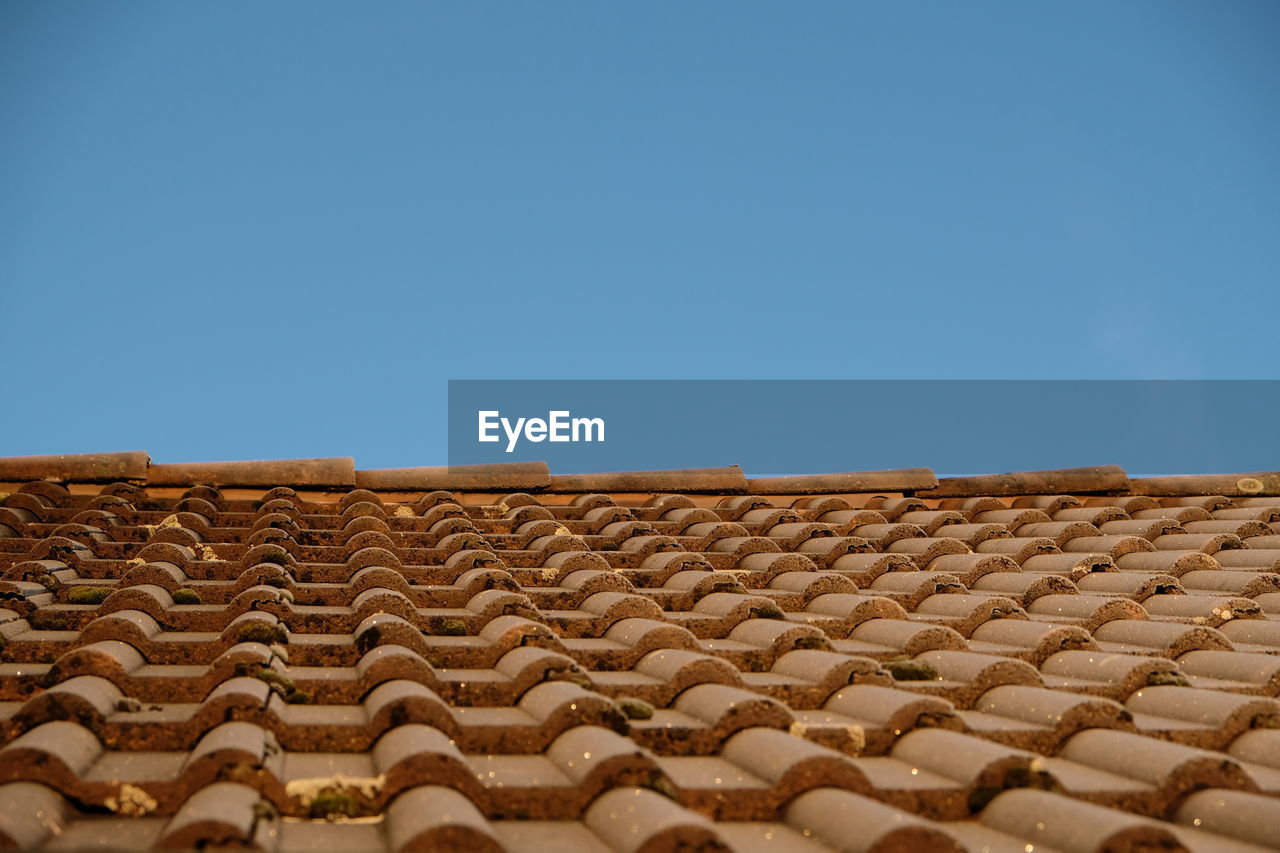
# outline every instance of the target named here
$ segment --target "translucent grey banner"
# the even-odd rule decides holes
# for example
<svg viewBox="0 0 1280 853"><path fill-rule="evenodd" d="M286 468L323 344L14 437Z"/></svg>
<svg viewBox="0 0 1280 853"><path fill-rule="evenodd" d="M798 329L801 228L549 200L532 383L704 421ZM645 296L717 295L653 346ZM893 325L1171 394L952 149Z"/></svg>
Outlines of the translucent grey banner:
<svg viewBox="0 0 1280 853"><path fill-rule="evenodd" d="M458 380L449 382L449 465L546 460L555 474L739 465L752 476L931 466L940 476L1117 464L1133 475L1217 473L1280 469L1280 381L1230 380L991 381L875 380L553 380Z"/></svg>

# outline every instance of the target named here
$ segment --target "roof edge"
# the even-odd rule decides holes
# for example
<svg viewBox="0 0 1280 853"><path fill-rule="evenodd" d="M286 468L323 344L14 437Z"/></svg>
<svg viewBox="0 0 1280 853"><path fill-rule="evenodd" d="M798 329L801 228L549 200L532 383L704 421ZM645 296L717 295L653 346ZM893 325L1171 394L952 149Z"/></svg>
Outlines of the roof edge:
<svg viewBox="0 0 1280 853"><path fill-rule="evenodd" d="M1134 478L1130 480L1131 492L1136 495L1175 497L1186 497L1206 495L1220 495L1228 497L1280 496L1280 472L1252 472L1251 473L1163 476Z"/></svg>
<svg viewBox="0 0 1280 853"><path fill-rule="evenodd" d="M182 463L151 465L146 474L148 485L175 486L200 484L214 486L269 487L284 485L325 487L330 486L352 487L356 485L354 459L350 457L301 459Z"/></svg>
<svg viewBox="0 0 1280 853"><path fill-rule="evenodd" d="M33 480L60 480L86 482L140 481L146 479L150 460L149 455L143 451L52 455L0 458L0 480L10 481Z"/></svg>
<svg viewBox="0 0 1280 853"><path fill-rule="evenodd" d="M915 491L915 495L921 497L939 497L1010 496L1044 494L1116 494L1129 491L1130 481L1124 469L1115 465L1102 466L941 478L935 488Z"/></svg>
<svg viewBox="0 0 1280 853"><path fill-rule="evenodd" d="M668 492L744 494L748 491L748 481L738 465L724 467L563 475L551 475L548 492L602 492L607 493L644 492Z"/></svg>
<svg viewBox="0 0 1280 853"><path fill-rule="evenodd" d="M872 471L756 478L747 479L748 491L776 495L849 494L872 492L901 492L934 489L940 482L931 468L907 468Z"/></svg>
<svg viewBox="0 0 1280 853"><path fill-rule="evenodd" d="M939 478L930 467L788 476L747 478L739 466L554 475L545 461L356 470L352 457L153 464L145 451L0 457L0 482L48 481L91 483L129 482L157 486L295 487L355 487L387 491L513 491L559 493L661 493L813 495L895 492L926 498L1027 495L1064 493L1184 497L1219 495L1230 497L1280 497L1280 471L1221 474L1179 475L1131 478L1117 465Z"/></svg>
<svg viewBox="0 0 1280 853"><path fill-rule="evenodd" d="M355 483L357 487L375 490L476 490L483 491L498 490L541 491L550 486L552 478L546 462L520 462L477 465L375 469L355 470Z"/></svg>

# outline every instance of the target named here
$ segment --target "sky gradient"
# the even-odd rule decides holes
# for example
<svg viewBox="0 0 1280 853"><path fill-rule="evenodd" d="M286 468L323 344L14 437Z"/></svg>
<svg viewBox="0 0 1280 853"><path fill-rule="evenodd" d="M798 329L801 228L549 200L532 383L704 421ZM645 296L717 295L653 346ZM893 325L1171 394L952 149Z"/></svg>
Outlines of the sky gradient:
<svg viewBox="0 0 1280 853"><path fill-rule="evenodd" d="M353 455L362 467L444 464L447 379L514 378L1186 378L1277 378L1274 319L1280 300L1280 11L1276 2L880 3L308 3L4 2L0 2L0 321L6 347L0 455L146 449L159 461Z"/></svg>

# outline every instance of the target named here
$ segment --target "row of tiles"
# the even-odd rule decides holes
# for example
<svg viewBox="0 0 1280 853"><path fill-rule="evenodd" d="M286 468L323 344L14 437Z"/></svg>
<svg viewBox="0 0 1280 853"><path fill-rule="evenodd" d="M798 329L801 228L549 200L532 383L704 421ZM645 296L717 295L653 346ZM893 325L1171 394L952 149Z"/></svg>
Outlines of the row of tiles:
<svg viewBox="0 0 1280 853"><path fill-rule="evenodd" d="M1217 629L1188 619L1150 620L1141 606L1126 598L1061 595L1039 597L1027 613L1006 598L959 593L929 595L910 613L891 600L877 596L831 593L816 596L803 611L765 613L755 596L713 592L709 606L723 606L733 628L702 639L644 597L600 592L587 599L599 608L566 612L601 629L562 637L539 611L493 609L473 636L462 619L417 618L392 591L378 589L370 600L370 613L348 633L292 633L284 626L285 609L251 609L234 618L221 633L164 630L161 621L173 611L126 609L95 615L79 630L48 630L47 612L0 611L5 697L15 697L71 674L101 675L148 701L200 701L221 683L251 667L286 670L292 683L305 684L317 701L348 703L375 685L380 671L404 671L461 705L505 705L549 674L595 684L611 692L630 691L664 703L693 677L752 685L804 706L847 679L904 658L933 655L946 672L954 659L1083 679L1085 672L1069 672L1062 663L1078 653L1107 655L1117 672L1142 671L1164 658L1186 663L1181 672L1225 691L1275 693L1279 622L1271 618L1230 618L1232 612L1219 605ZM1193 596L1152 597L1211 604L1219 599Z"/></svg>
<svg viewBox="0 0 1280 853"><path fill-rule="evenodd" d="M688 805L708 810L721 792L716 785L699 788L697 782L719 771L720 779L730 778L731 770L741 781L744 773L765 781L769 793L756 800L757 812L742 816L762 819L776 815L786 796L775 782L768 781L767 774L751 772L723 755L730 741L745 734L749 746L730 751L734 755L748 754L753 761L771 752L754 741L782 735L785 727L786 746L779 746L773 752L779 756L777 763L788 772L803 764L804 755L798 755L795 743L832 748L845 762L876 761L878 758L902 764L902 758L893 756L894 749L900 750L900 755L910 751L910 741L905 739L901 727L890 730L883 723L875 725L874 714L883 714L884 706L892 706L894 702L878 698L875 702L858 701L851 699L852 687L849 694L838 696L839 691L827 689L823 679L830 680L830 673L844 667L847 672L859 671L866 678L866 683L855 686L859 689L875 690L876 688L894 695L894 701L910 707L910 703L940 702L933 710L907 710L903 714L914 713L916 720L929 720L928 728L920 729L921 722L911 723L907 736L936 732L937 735L966 738L964 750L951 745L927 751L941 754L949 751L963 754L966 749L974 749L973 743L1007 750L1017 750L1019 742L1031 746L1031 751L1024 755L1022 769L1013 775L1020 785L1032 779L1050 780L1060 790L1088 802L1100 799L1108 804L1133 810L1142 799L1133 789L1134 779L1124 782L1111 779L1103 784L1096 774L1109 772L1087 762L1049 753L1059 753L1066 742L1100 730L1098 721L1081 727L1080 721L1109 719L1108 727L1114 726L1113 734L1140 739L1142 745L1118 742L1091 751L1078 748L1092 754L1114 753L1123 755L1152 750L1151 743L1196 750L1197 738L1217 750L1229 750L1241 738L1270 733L1259 729L1275 711L1270 705L1249 707L1239 703L1242 697L1230 695L1245 682L1237 680L1237 687L1226 687L1229 680L1215 677L1229 672L1241 672L1268 655L1252 652L1231 651L1231 646L1184 647L1175 642L1151 645L1149 637L1138 636L1150 629L1137 629L1127 624L1149 622L1154 625L1169 625L1182 634L1205 633L1208 629L1184 621L1159 622L1162 618L1194 620L1194 616L1158 616L1152 621L1144 618L1110 618L1091 624L1056 624L1049 620L1007 618L1016 614L1000 612L1006 618L991 618L997 614L998 607L964 633L945 625L921 624L910 617L931 617L939 603L926 604L930 600L952 599L972 607L976 602L961 602L961 597L972 594L967 584L979 584L984 577L1026 574L1025 562L1008 571L966 571L950 575L958 586L943 584L944 588L953 590L950 595L939 593L938 588L913 600L917 590L927 590L927 584L943 573L918 571L921 567L911 559L911 570L880 573L917 576L900 588L894 586L898 581L882 583L880 592L858 589L856 581L838 573L815 571L817 563L803 570L780 571L771 564L762 573L744 565L736 577L741 589L735 591L716 591L714 585L700 590L698 584L706 582L695 574L699 569L679 561L675 569L667 573L659 587L631 584L631 588L592 592L584 584L601 583L600 576L627 578L611 566L606 570L597 565L592 568L564 572L555 566L551 578L545 572L538 572L537 578L518 575L517 570L505 565L505 558L510 555L500 548L488 552L499 559L501 567L471 566L462 572L454 572L451 579L459 591L454 593L454 602L463 605L452 610L469 612L480 617L464 624L461 632L456 629L433 632L435 636L423 637L423 627L430 631L435 624L429 620L444 618L455 619L444 614L417 611L431 608L418 608L416 604L443 603L442 598L448 594L439 589L423 589L421 584L406 584L403 579L425 580L411 577L412 566L400 565L397 553L392 552L393 559L384 561L396 565L345 566L357 570L350 574L346 583L338 582L335 592L345 597L345 608L357 605L358 595L369 594L361 603L368 609L361 621L373 619L379 633L359 659L342 667L331 668L331 672L306 673L308 668L299 664L307 659L307 640L334 640L333 646L353 646L370 626L356 625L356 630L345 635L329 633L327 630L305 631L305 623L297 626L300 630L269 638L284 641L282 648L272 649L250 637L241 637L237 631L230 639L246 641L223 647L214 661L227 655L245 655L245 659L234 663L257 662L259 669L252 677L235 677L232 668L233 677L216 683L218 688L224 688L223 696L248 696L248 700L237 706L246 710L256 707L261 712L253 724L246 722L266 739L266 731L274 737L282 735L281 744L308 730L306 714L317 713L324 722L310 730L341 726L335 721L334 711L348 713L359 708L359 721L349 719L348 730L362 732L365 740L330 753L312 750L300 753L302 760L358 760L368 762L374 761L380 741L389 736L410 737L415 732L414 725L434 731L444 732L473 751L461 751L465 761L480 759L482 748L484 760L503 764L508 758L552 762L552 769L558 770L568 780L567 772L554 766L553 759L547 757L560 738L573 735L579 727L562 728L554 739L532 747L494 751L489 749L493 742L484 742L482 739L468 740L484 729L520 729L515 720L508 718L507 721L482 719L486 712L506 710L497 706L521 699L540 687L582 689L584 697L606 698L602 708L612 708L614 722L619 709L627 707L626 696L639 691L631 688L645 686L626 682L627 672L594 669L589 667L556 669L555 665L543 666L539 661L555 661L557 655L570 659L570 663L578 664L574 652L584 656L589 642L609 639L610 632L615 632L613 639L619 646L636 646L630 637L652 635L660 628L670 636L673 628L682 638L673 645L664 645L661 642L639 655L628 669L631 674L648 659L648 668L652 668L652 697L658 707L648 724L634 720L626 723L631 742L654 753L653 765L644 765L652 777L654 765L661 771L660 778L672 781L668 794L683 795L688 800ZM56 725L56 720L37 722L41 696L45 709L59 705L61 707L75 706L75 700L62 704L62 699L84 698L83 681L92 678L102 661L113 660L121 665L114 671L110 666L102 667L116 680L94 685L109 693L109 689L120 690L116 682L123 671L141 675L141 669L165 669L179 664L149 664L137 647L129 644L142 636L152 645L147 647L146 643L139 643L154 655L166 642L156 639L183 633L167 630L170 627L161 623L180 611L184 607L204 608L213 614L234 609L235 597L216 594L216 585L221 583L224 587L234 578L234 583L243 583L245 571L243 564L211 559L210 561L196 560L189 546L172 542L153 542L153 545L187 549L189 556L160 565L168 561L146 562L128 569L129 572L149 567L151 570L159 570L174 580L169 571L179 572L190 582L187 572L199 573L200 567L212 570L205 576L210 587L201 591L221 601L205 605L175 605L171 595L182 587L170 590L156 584L137 583L138 577L131 579L129 584L109 592L107 597L132 593L132 599L119 599L110 605L65 605L58 602L59 594L66 600L70 595L70 590L82 582L124 580L118 575L110 577L119 567L95 566L95 563L106 562L96 556L59 562L60 565L46 565L53 573L67 573L55 583L51 592L47 586L42 594L51 598L42 602L33 602L35 596L23 598L27 604L35 603L36 606L13 611L11 630L16 629L10 646L18 650L31 645L31 634L43 635L72 634L70 642L55 636L47 638L56 647L59 642L68 644L61 648L64 666L58 672L46 666L38 676L53 687L24 702L15 702L7 710L10 721L25 716L26 723L10 728L9 748L18 750L18 758L0 759L20 772L31 763L28 758L32 754L22 738L35 737L47 725ZM1129 689L1116 696L1134 708L1105 705L1105 713L1087 704L1070 702L1077 697L1068 681L1075 676L1052 676L1065 680L1046 685L1057 689L1041 690L1034 682L1036 678L1045 683L1044 676L1023 660L1013 658L1003 659L989 647L976 654L944 648L940 651L917 652L916 662L922 665L916 672L928 672L931 669L937 677L919 682L896 681L887 673L913 671L889 661L889 657L909 650L908 645L897 638L909 632L913 637L923 628L936 636L938 627L950 629L966 646L989 641L974 635L985 630L988 633L1017 633L1026 629L1020 626L1016 631L1005 626L1019 625L1041 630L1075 629L1084 635L1084 642L1095 642L1095 635L1100 630L1105 634L1107 625L1123 629L1121 639L1131 639L1131 635L1143 641L1137 645L1144 650L1142 654L1117 654L1117 649L1094 648L1063 649L1033 662L1043 666L1058 655L1057 664L1071 660L1073 651L1088 657L1076 657L1067 669L1077 669L1080 682L1116 681L1098 675L1118 672L1118 667L1114 666L1114 660L1126 664L1131 673L1142 669L1134 662L1156 662L1173 668L1145 673L1144 679L1136 682L1131 674L1118 680ZM358 671L368 656L374 656L364 668L366 672L373 670L378 662L411 663L417 657L425 666L418 666L415 662L411 669L415 678L397 681L372 677L373 691L385 689L413 693L417 708L432 707L436 710L419 723L408 723L400 718L399 724L381 731L381 737L369 738L371 722L378 713L391 714L414 703L407 701L386 703L386 693L379 695L373 715L369 714L369 699L374 695L361 687L350 697L347 707L285 705L277 688L282 680L294 684L316 685L318 698L331 698L323 695L323 688L320 687L345 671ZM873 657L851 654L849 649L838 649L827 631L820 631L831 645L826 648L792 642L790 646L778 643L778 636L798 628L814 626L790 624L799 613L830 616L832 619L849 620L854 603L864 607L866 600L871 600L874 607L885 607L885 600L903 611L886 616L859 619L856 626L851 626L850 634L836 638L836 642L850 642L852 630L862 629L865 634L895 635L895 639ZM874 798L891 794L904 798L902 805L915 813L925 812L918 790L934 783L937 790L948 790L946 794L934 792L935 801L946 801L949 796L953 802L963 801L967 808L978 789L998 786L968 784L937 787L937 779L947 776L922 766L923 762L917 762L915 767L873 767L875 772L869 777L864 769L861 792ZM253 595L263 594L257 606L238 611L232 619L224 619L219 623L227 626L238 619L278 626L294 617L297 607L333 607L333 605L297 603L297 593L310 594L311 590L295 575L311 566L307 562L285 559L284 563L267 563L268 570L279 571L281 587L266 584L266 589L262 589L260 584L245 586L240 593L253 590ZM768 706L779 723L745 727L728 723L735 706L759 708L760 696L770 696L760 678L749 684L752 676L783 677L798 671L823 673L817 681L792 676L794 681L810 683L808 695L819 700L804 709L806 702L798 699L804 691L781 690L785 704L779 707ZM687 626L677 625L672 619L680 613L692 613L701 603L704 610L723 610L725 614L740 608L743 599L760 598L742 591L749 590L752 594L762 589L772 589L774 594L765 596L784 616L783 619L759 618L774 613L750 613L750 608L731 624L723 623L722 637L698 637ZM509 676L514 673L529 680L524 690L507 694L504 701L490 702L490 707L469 708L456 704L458 694L450 694L450 685L485 679L489 666L447 666L452 663L492 663L491 673ZM99 728L76 726L82 732L87 731L100 750L103 742L98 739L101 734L110 736L114 725L117 733L120 730L120 720L110 718L131 715L171 715L168 722L156 721L152 731L172 732L172 719L185 715L193 718L204 706L195 709L163 704L157 710L132 710L129 701L132 697L121 694L108 707L113 709L99 720L91 715L82 719L93 719ZM189 742L171 747L173 754L157 759L161 765L185 767L196 753L186 753L184 750L201 750L201 756L219 752L211 746L227 736L216 727L207 725L191 740L192 729L187 730ZM1250 761L1247 766L1237 763L1241 771L1229 782L1214 782L1195 775L1186 776L1195 779L1193 786L1206 784L1223 784L1243 791L1265 791L1272 787L1267 765ZM579 632L567 632L569 636L559 636L547 626L558 623L546 617L554 614L549 606L559 596L574 607L564 609L580 612L597 620L592 626ZM492 589L470 594L464 603L459 594L468 584L464 581L461 585L456 583L466 571L503 572L513 580L520 579L512 589ZM763 650L770 672L753 672L739 664L748 658L734 657L728 647L718 650L707 643L733 642ZM31 630L29 617L51 616L56 610L67 614L86 613L89 617L68 631ZM1084 599L1085 598L1123 599L1144 608L1135 599L1140 597L1144 601L1192 597L1148 590L1146 593L1137 590L1111 590L1109 595L1063 595L1064 598ZM1029 709L1034 714L1038 704L1058 702L1053 699L1037 699L1034 696L1065 694L1068 701L1047 735L1045 721L1025 718ZM490 609L483 599L471 608L476 596L486 592L524 596L523 613L501 613L501 608ZM107 762L99 771L114 779L122 775L110 766L131 754L112 749L94 757L90 767L106 756ZM508 626L515 628L514 634L528 637L531 634L538 645L522 646L502 649L503 628ZM108 638L94 639L92 625L105 622L108 628L127 624L138 630ZM1148 793L1146 811L1166 812L1180 796L1153 796ZM718 689L750 689L753 698L741 697L694 700ZM485 771L494 773L493 779L506 783L501 777L526 773L532 768L508 764ZM1219 618L1221 626L1254 622L1266 625L1269 621L1261 606L1253 615L1261 618ZM1027 756L1044 754L1049 759L1063 762L1055 775L1042 767L1031 772L1031 762L1045 760ZM174 681L198 676L196 670L206 673L215 663L205 660L201 664L188 665L186 673L173 672ZM821 587L809 588L818 583L833 583L832 577L852 582L854 590L820 592ZM545 738L549 729L545 728L545 718L525 713L534 724L525 726L526 732ZM895 771L903 778L914 778L925 785L894 787L885 777L892 778ZM26 675L4 672L0 680L6 684L30 683L21 681L40 665L31 668ZM1019 681L1022 676L1007 675L1018 663L1035 674L1032 682ZM659 607L656 613L651 610L625 616L627 607L640 607L639 599ZM1211 702L1206 703L1205 697L1225 698L1238 703L1229 710L1217 705L1210 711ZM288 782L316 778L305 773L275 777L279 784L287 786ZM354 594L350 586L355 575L364 570L366 588ZM961 818L960 812L947 812L944 808L933 806L932 816L941 819ZM1191 683L1190 678L1207 679L1216 682L1213 689L1176 685ZM1174 766L1216 761L1222 765L1222 759L1210 759L1197 752L1196 759L1174 762ZM376 766L362 766L353 778L377 778L381 774L372 773ZM737 687L719 684L701 674L713 670ZM410 638L406 647L390 640L417 636L417 643L437 644L424 648L409 648L416 643ZM870 553L870 560L879 560L883 555L876 555L874 551L852 552L839 557L861 558ZM551 585L568 579L577 572L587 572L576 581L557 590ZM728 762L728 765L680 765L683 760ZM1224 596L1221 590L1205 590L1215 594L1200 596L1221 604ZM672 744L701 743L702 748L683 752ZM820 780L847 772L828 769L816 773ZM63 778L67 785L83 781L83 776L73 772ZM1266 678L1254 683L1251 692L1267 692ZM689 596L688 610L673 609L673 602L677 607L683 594ZM146 729L151 721L142 718L135 719L133 730ZM208 786L182 789L189 800ZM768 561L769 554L741 555L733 567L758 555ZM1182 670L1198 666L1204 672L1210 674L1188 676ZM684 726L683 732L675 714L697 723L695 726ZM1190 716L1167 716L1170 712L1197 708ZM331 611L317 614L319 621L327 624L334 615ZM377 806L376 814L390 816L386 801ZM594 596L605 595L605 599L597 599L592 609L580 610ZM278 600L282 588L288 590L295 601ZM587 732L594 738L611 733L611 728ZM74 743L74 738L64 734L54 739L58 743ZM69 648L80 654L79 662L66 657ZM1027 604L1049 597L1047 594L1035 594L1030 600L1023 602ZM686 554L682 559L705 559L707 554ZM958 700L961 707L947 707L947 696ZM158 526L156 531L173 530L182 525ZM89 643L80 643L81 635L87 630L91 641ZM432 666L425 657L435 657L442 666ZM1247 748L1247 754L1253 756L1259 748L1256 744ZM662 553L649 554L646 559L663 559ZM570 786L581 797L576 785L567 786L561 793L568 794ZM1215 569L1200 570L1230 574L1219 566ZM723 818L712 826L717 829L727 823ZM688 637L692 637L696 648L687 648ZM803 608L786 609L785 605L803 604ZM94 568L101 568L103 575L95 578ZM140 604L142 609L128 606L130 600ZM1031 690L1033 694L1010 693L1010 691ZM140 751L136 749L141 741L133 743L135 759ZM569 552L568 556L580 558L581 552ZM1077 721L1064 726L1063 717ZM700 719L691 709L702 708ZM125 702L126 710L117 709L116 704ZM548 674L553 674L553 682L544 683ZM609 685L609 676L622 677ZM167 801L179 799L171 791ZM260 677L269 671L280 676ZM619 608L609 618L609 607ZM799 592L787 585L794 580ZM297 759L291 751L283 758ZM539 772L547 772L547 764L541 765ZM674 738L669 733L680 732L682 737ZM44 638L34 637L37 644L45 642ZM284 650L287 663L277 653ZM138 657L129 660L129 649ZM845 676L845 685L856 679ZM387 577L401 577L400 584ZM205 692L205 706L212 694ZM1123 780L1123 773L1109 775ZM819 602L818 610L811 610L814 602ZM543 647L559 643L559 649ZM133 785L145 793L145 785ZM492 804L480 804L492 812ZM1016 644L1005 643L1006 648L1016 648ZM1216 659L1193 656L1216 655ZM673 588L667 584L679 577ZM780 577L780 587L771 586ZM738 638L727 636L738 630ZM657 590L667 588L665 597ZM1071 584L1070 574L1062 579ZM688 583L690 588L679 588L682 583ZM41 532L31 529L28 521L28 530L22 532ZM1214 560L1202 551L1194 552ZM890 667L877 666L880 663L890 663ZM145 782L141 775L133 781ZM263 792L255 788L255 798ZM292 800L281 804L287 809ZM495 657L492 652L501 651L501 656ZM425 616L426 624L417 624ZM519 817L519 808L511 813ZM83 752L92 753L94 750L86 748ZM1265 572L1253 572L1255 575L1265 575ZM1244 702L1258 701L1248 697ZM740 793L731 799L742 799ZM534 673L535 677L529 678L526 673ZM290 548L282 548L292 556ZM433 704L429 696L437 696ZM1246 829L1251 821L1243 821ZM822 613L825 605L830 612ZM734 665L725 667L726 660ZM375 516L360 516L360 518L375 518ZM183 527L184 531L191 532L191 528ZM402 608L408 603L410 611ZM87 748L88 742L79 738ZM240 701L238 698L232 701L232 705ZM286 749L294 748L286 742ZM1020 609L1014 601L1014 610ZM804 636L814 635L801 631ZM796 579L784 575L797 575ZM169 778L182 778L181 774Z"/></svg>
<svg viewBox="0 0 1280 853"><path fill-rule="evenodd" d="M432 782L462 790L490 816L575 817L601 790L640 779L719 819L760 819L814 784L836 784L934 818L962 817L979 808L984 790L1028 786L1055 789L1086 800L1160 816L1189 791L1214 785L1280 796L1280 706L1273 700L1228 698L1179 687L1148 687L1124 706L1024 686L988 690L967 713L890 688L863 685L844 689L817 712L804 713L714 684L693 688L674 708L636 721L624 719L625 702L614 706L589 693L575 699L585 713L565 713L574 698L561 696L552 716L537 717L549 690L509 714L451 710L418 685L392 682L379 690L364 710L344 715L353 743L332 743L344 734L334 726L320 743L357 748L347 751L287 750L276 730L295 744L319 724L304 712L274 708L247 684L224 696L222 724L199 708L206 730L193 744L164 744L159 736L142 749L122 749L118 739L173 732L153 724L181 709L168 707L95 716L39 722L40 716L72 716L71 691L15 713L12 723L32 726L0 749L0 778L42 781L80 802L105 805L123 783L147 791L161 813L169 813L194 791L228 775L255 785L284 812L305 814L305 790L327 779L351 791L363 813L376 814L405 787ZM385 727L375 738L367 738L364 722ZM245 698L259 698L258 707L246 707ZM1178 718L1154 716L1173 708ZM331 727L337 715L324 708Z"/></svg>
<svg viewBox="0 0 1280 853"><path fill-rule="evenodd" d="M931 508L919 499L887 499L856 507L843 498L805 499L790 507L777 507L767 498L733 498L716 507L701 507L685 496L664 496L648 506L620 506L606 496L582 504L542 505L529 496L512 495L495 505L468 505L442 494L415 504L387 505L369 500L318 505L280 497L232 512L201 498L146 503L143 510L118 497L101 497L79 507L59 507L42 495L24 493L8 496L0 510L0 522L11 527L93 523L101 528L155 525L176 519L189 522L194 531L218 541L240 541L270 525L317 544L333 542L336 534L350 532L353 521L372 520L399 533L405 543L429 547L447 531L443 521L503 539L535 521L556 521L568 534L616 541L616 532L687 535L701 524L736 524L752 535L781 524L815 524L829 532L844 533L856 526L891 523L920 528L931 535L944 527L953 527L969 536L979 531L971 526L1002 528L1005 534L1042 524L1058 525L1045 530L1061 531L1068 524L1091 525L1106 534L1148 536L1166 531L1247 537L1274 535L1279 500L1256 506L1217 505L1206 500L1167 506L1147 498L1133 498L1089 506L1065 495L1033 500L1038 506L1011 507L996 499L969 500L952 509Z"/></svg>
<svg viewBox="0 0 1280 853"><path fill-rule="evenodd" d="M279 853L340 849L360 853L415 851L564 851L568 853L657 853L663 851L771 850L780 853L818 853L827 849L868 853L1088 853L1101 850L1207 853L1253 853L1274 848L1278 821L1267 799L1228 789L1208 789L1189 795L1166 822L1090 804L1050 792L1022 789L996 792L977 818L958 821L932 821L838 788L817 787L793 799L770 821L712 821L648 787L618 787L598 796L578 821L487 820L463 794L443 786L419 785L399 795L378 819L340 819L336 822L283 818L253 788L233 782L218 782L191 796L173 817L148 817L146 793L123 790L110 815L82 815L54 791L39 785L21 782L0 786L0 796L13 807L0 816L0 841L21 849L64 852L97 849L203 849L217 847L249 847ZM343 800L319 791L316 800L341 809Z"/></svg>

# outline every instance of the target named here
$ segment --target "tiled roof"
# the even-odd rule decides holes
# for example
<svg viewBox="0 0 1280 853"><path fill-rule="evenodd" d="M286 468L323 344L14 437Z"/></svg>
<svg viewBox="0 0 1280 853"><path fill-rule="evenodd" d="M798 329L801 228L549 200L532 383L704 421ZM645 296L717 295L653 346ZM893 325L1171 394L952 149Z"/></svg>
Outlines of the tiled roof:
<svg viewBox="0 0 1280 853"><path fill-rule="evenodd" d="M852 851L1250 851L1280 846L1280 476L1270 473L1143 479L1111 467L940 479L927 469L754 479L735 468L559 476L540 464L365 471L348 459L165 465L134 453L0 460L0 848L55 850L257 846L265 850Z"/></svg>

